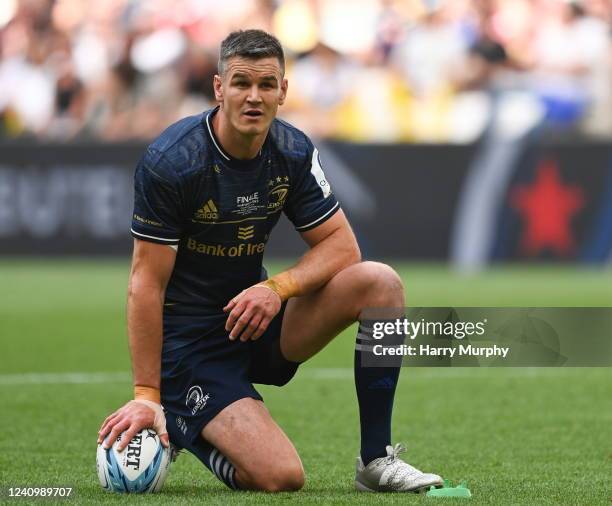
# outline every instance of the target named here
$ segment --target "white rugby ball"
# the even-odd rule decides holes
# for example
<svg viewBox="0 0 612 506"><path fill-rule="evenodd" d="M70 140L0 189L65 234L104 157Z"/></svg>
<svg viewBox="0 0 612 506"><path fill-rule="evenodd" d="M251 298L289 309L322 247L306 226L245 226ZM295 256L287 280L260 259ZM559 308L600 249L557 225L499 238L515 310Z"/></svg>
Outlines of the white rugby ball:
<svg viewBox="0 0 612 506"><path fill-rule="evenodd" d="M123 493L143 493L158 492L162 487L166 478L171 461L171 448L164 448L155 431L151 429L142 429L120 453L117 449L117 445L125 433L120 436L110 449L106 450L99 444L97 450L97 471L101 486L106 490Z"/></svg>

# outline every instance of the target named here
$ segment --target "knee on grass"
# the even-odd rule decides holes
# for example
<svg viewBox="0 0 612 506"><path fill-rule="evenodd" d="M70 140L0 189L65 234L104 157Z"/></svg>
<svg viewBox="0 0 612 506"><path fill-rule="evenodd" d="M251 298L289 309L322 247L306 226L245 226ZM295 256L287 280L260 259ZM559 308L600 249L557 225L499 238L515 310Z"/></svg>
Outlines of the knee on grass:
<svg viewBox="0 0 612 506"><path fill-rule="evenodd" d="M279 465L274 467L268 466L258 469L253 469L248 472L238 471L239 480L244 488L252 490L270 492L287 492L298 491L304 486L305 480L305 474L300 461Z"/></svg>

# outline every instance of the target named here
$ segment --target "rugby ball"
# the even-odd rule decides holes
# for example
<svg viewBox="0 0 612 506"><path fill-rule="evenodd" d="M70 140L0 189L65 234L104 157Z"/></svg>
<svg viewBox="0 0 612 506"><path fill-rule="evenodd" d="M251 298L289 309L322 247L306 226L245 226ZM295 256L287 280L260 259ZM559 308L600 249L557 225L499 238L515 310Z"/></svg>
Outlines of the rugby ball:
<svg viewBox="0 0 612 506"><path fill-rule="evenodd" d="M106 490L121 493L147 493L158 492L162 487L166 478L171 460L171 448L164 448L156 432L151 429L142 429L121 452L117 451L117 446L124 434L120 435L117 441L107 450L99 443L97 450L97 471L101 486Z"/></svg>

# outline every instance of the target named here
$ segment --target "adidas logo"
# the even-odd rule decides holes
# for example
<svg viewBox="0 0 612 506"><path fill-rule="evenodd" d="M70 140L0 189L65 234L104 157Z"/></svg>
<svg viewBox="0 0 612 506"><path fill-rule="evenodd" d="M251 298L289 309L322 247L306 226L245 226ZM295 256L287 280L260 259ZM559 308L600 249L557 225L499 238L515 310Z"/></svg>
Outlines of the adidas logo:
<svg viewBox="0 0 612 506"><path fill-rule="evenodd" d="M254 225L250 225L252 226L239 226L238 229L238 239L245 240L250 239L254 237Z"/></svg>
<svg viewBox="0 0 612 506"><path fill-rule="evenodd" d="M200 209L195 212L195 218L201 220L215 220L219 218L218 210L212 199L209 199Z"/></svg>
<svg viewBox="0 0 612 506"><path fill-rule="evenodd" d="M396 384L396 381L389 377L384 377L368 385L368 390L378 390L376 389L385 390L389 390L395 388Z"/></svg>

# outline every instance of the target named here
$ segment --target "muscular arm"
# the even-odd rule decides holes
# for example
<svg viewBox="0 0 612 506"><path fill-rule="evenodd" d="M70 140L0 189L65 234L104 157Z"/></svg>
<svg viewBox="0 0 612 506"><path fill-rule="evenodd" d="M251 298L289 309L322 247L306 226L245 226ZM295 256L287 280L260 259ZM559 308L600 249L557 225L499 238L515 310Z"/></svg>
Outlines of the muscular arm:
<svg viewBox="0 0 612 506"><path fill-rule="evenodd" d="M301 234L303 238L310 248L294 267L290 268L288 272L295 280L299 288L297 295L304 295L316 290L326 283L337 273L347 267L361 260L361 254L352 230L342 210L339 210L336 214L320 226Z"/></svg>
<svg viewBox="0 0 612 506"><path fill-rule="evenodd" d="M118 446L121 451L131 440L137 432L146 427L153 427L166 447L169 443L164 416L160 403L160 386L162 335L162 319L163 303L166 286L174 266L176 252L168 246L135 240L134 251L129 283L127 309L129 344L130 348L135 389L135 400L129 402L105 419L98 433L98 444L103 442L106 448L110 447L120 434L125 431L126 435Z"/></svg>
<svg viewBox="0 0 612 506"><path fill-rule="evenodd" d="M323 224L301 235L311 248L295 266L275 276L269 280L249 288L231 300L224 309L229 314L225 327L230 333L230 339L234 340L239 337L242 341L259 338L266 329L269 323L280 309L282 301L290 297L304 295L316 290L328 282L335 274L352 264L359 262L361 257L357 242L344 213L340 210Z"/></svg>
<svg viewBox="0 0 612 506"><path fill-rule="evenodd" d="M162 335L162 322L163 304L166 286L172 272L176 256L175 250L166 245L155 244L134 239L134 252L128 290L127 313L129 343L132 365L134 386L140 386L151 387L160 390L160 378Z"/></svg>

